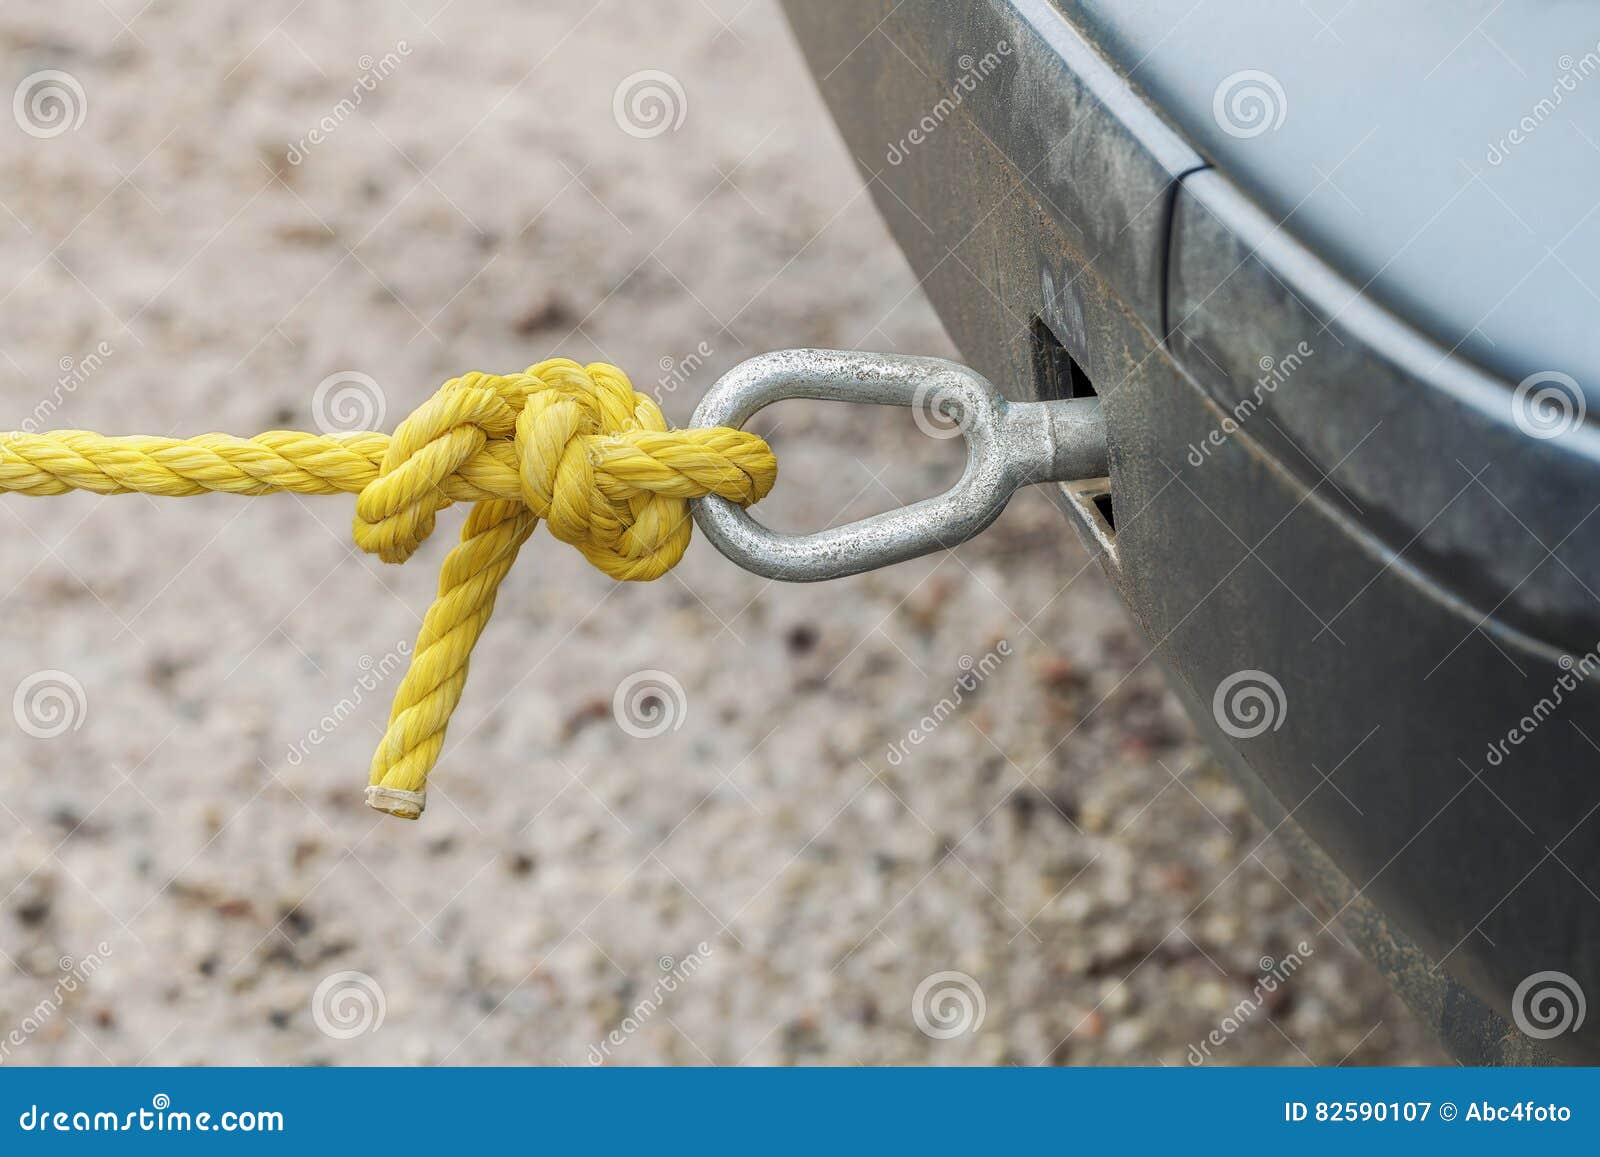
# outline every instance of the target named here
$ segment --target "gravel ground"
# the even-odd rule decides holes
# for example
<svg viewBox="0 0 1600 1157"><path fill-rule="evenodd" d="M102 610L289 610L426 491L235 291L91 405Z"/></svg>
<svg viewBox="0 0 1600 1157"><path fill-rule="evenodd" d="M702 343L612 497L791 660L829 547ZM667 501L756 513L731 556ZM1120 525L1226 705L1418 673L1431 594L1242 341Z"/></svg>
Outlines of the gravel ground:
<svg viewBox="0 0 1600 1157"><path fill-rule="evenodd" d="M442 540L399 569L352 551L349 499L73 497L2 502L0 691L28 690L0 737L0 1023L4 1063L1185 1063L1214 1029L1210 1063L1409 1063L1441 1057L1370 967L1343 945L1200 744L1114 599L1043 494L1026 494L980 539L948 555L821 587L777 587L740 572L700 542L669 579L621 588L540 532L505 585L419 824L377 817L359 799L400 659L432 594ZM386 429L453 373L517 368L555 353L619 363L680 422L719 372L756 351L807 344L955 355L840 146L773 4L730 2L178 4L71 0L0 11L5 84L54 68L81 84L84 123L50 138L0 131L0 391L11 425L170 433L308 425L318 382L356 372L378 383ZM788 405L766 422L785 474L763 517L795 529L891 506L953 476L955 447L921 439L907 416ZM619 82L646 68L677 78L682 124L649 138L622 131L612 109ZM651 671L665 733L636 739L612 711L617 687ZM1303 963L1235 1032L1222 1019L1291 953ZM66 690L50 718L45 683Z"/></svg>

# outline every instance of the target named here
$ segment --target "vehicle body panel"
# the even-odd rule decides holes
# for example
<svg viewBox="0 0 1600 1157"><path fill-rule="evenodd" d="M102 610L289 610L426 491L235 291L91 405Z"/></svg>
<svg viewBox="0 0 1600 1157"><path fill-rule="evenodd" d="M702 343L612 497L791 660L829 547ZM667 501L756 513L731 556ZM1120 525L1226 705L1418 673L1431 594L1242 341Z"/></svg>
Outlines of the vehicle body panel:
<svg viewBox="0 0 1600 1157"><path fill-rule="evenodd" d="M934 0L921 4L788 0L791 23L879 206L966 359L1015 399L1057 390L1042 343L1058 343L1095 385L1109 432L1114 530L1083 489L1058 495L1194 717L1275 833L1290 843L1329 901L1333 931L1355 938L1463 1061L1497 1062L1600 1058L1600 1019L1543 1043L1509 1024L1513 991L1527 975L1556 968L1600 994L1600 763L1600 687L1570 675L1600 637L1591 580L1600 536L1600 454L1592 427L1580 425L1559 439L1530 438L1517 424L1511 384L1470 363L1351 283L1186 144L1062 9L1040 0ZM1219 729L1214 697L1234 674L1266 671L1282 685L1286 710L1276 726L1243 737ZM1566 677L1576 685L1528 729L1520 721ZM1264 392L1262 366L1294 357L1293 372ZM1527 732L1498 762L1485 755L1511 728ZM963 82L989 54L996 60L969 89Z"/></svg>

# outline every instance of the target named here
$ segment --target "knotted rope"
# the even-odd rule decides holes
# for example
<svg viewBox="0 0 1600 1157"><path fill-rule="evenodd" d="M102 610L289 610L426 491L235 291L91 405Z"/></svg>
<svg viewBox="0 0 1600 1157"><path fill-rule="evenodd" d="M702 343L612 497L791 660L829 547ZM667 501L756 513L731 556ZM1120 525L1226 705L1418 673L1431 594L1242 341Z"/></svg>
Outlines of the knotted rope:
<svg viewBox="0 0 1600 1157"><path fill-rule="evenodd" d="M669 430L660 409L613 366L552 359L510 376L473 373L451 380L403 421L392 436L373 432L317 434L277 430L246 439L216 433L183 439L141 436L111 437L74 430L0 435L0 490L45 497L73 490L179 496L218 491L246 495L356 493L354 536L357 546L395 564L409 559L431 532L438 512L456 501L474 502L459 541L443 562L437 597L423 620L409 669L397 691L385 734L371 762L367 804L405 819L421 815L426 785L466 679L471 651L491 615L499 585L539 519L602 571L618 580L645 581L661 577L682 558L692 535L687 499L713 494L747 506L767 495L776 479L776 459L757 435L728 428Z"/></svg>

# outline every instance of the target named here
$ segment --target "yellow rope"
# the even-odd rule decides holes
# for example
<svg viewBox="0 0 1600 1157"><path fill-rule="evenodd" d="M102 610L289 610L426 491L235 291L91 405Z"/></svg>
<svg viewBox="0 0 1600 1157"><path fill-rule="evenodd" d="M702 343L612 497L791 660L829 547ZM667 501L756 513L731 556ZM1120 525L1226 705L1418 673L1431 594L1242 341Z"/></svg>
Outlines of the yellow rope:
<svg viewBox="0 0 1600 1157"><path fill-rule="evenodd" d="M286 491L304 494L356 493L355 542L388 562L403 563L431 533L437 512L457 501L473 501L461 538L443 562L437 598L425 616L407 673L397 691L386 732L371 762L368 805L407 819L421 815L427 776L439 757L448 721L462 694L472 649L492 613L498 587L539 519L602 571L618 580L655 580L680 561L692 534L687 499L713 494L744 505L765 497L776 479L776 459L765 441L752 434L727 428L669 430L659 408L613 366L552 359L510 376L472 373L448 382L388 435L371 431L330 435L278 430L247 439L212 433L191 438L109 437L82 431L0 434L0 490L40 496L76 491L186 496L216 491L248 495Z"/></svg>

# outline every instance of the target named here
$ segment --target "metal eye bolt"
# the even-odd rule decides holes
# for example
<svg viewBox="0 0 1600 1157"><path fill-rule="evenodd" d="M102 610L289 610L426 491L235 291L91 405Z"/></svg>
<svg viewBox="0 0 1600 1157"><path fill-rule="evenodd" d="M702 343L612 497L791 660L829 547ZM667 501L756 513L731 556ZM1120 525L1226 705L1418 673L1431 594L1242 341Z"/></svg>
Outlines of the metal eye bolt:
<svg viewBox="0 0 1600 1157"><path fill-rule="evenodd" d="M967 441L968 460L961 478L946 493L894 510L810 534L781 534L764 527L743 508L718 497L693 500L694 521L719 551L746 569L769 578L796 582L819 581L865 572L955 546L978 534L997 518L1016 489L1027 484L1104 477L1108 472L1105 428L1097 398L1012 402L972 369L943 359L849 351L796 349L763 354L736 365L709 390L694 413L692 425L741 427L754 413L776 401L799 398L916 407L959 430Z"/></svg>

